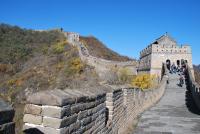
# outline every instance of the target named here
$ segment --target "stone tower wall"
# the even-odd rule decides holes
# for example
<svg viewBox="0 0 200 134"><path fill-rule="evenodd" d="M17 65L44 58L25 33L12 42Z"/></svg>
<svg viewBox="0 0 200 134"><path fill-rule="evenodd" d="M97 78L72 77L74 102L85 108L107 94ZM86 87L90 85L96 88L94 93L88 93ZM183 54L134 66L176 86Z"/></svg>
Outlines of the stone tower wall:
<svg viewBox="0 0 200 134"><path fill-rule="evenodd" d="M174 63L177 67L177 63L179 60L180 66L182 61L187 61L187 63L191 69L192 73L193 72L192 55L192 51L190 46L188 45L183 45L179 46L174 40L167 35L164 35L146 48L140 52L140 56L139 67L138 71L141 72L147 72L151 74L157 74L160 78L161 74L162 65L164 62L165 64L167 60L170 60L171 65Z"/></svg>

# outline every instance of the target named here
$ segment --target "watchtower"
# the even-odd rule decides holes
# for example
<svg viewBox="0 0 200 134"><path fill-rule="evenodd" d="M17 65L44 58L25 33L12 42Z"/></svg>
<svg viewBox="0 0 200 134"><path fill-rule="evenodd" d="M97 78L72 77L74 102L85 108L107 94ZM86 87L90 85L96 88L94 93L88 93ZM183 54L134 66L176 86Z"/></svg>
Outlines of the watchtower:
<svg viewBox="0 0 200 134"><path fill-rule="evenodd" d="M187 63L191 70L193 74L192 54L191 47L188 45L178 45L176 41L168 34L167 33L157 39L140 52L140 56L139 63L138 72L146 72L151 74L155 74L160 77L161 75L162 65L163 63L167 63L169 66L173 64L176 66L180 66L185 63Z"/></svg>
<svg viewBox="0 0 200 134"><path fill-rule="evenodd" d="M68 42L72 44L74 44L74 43L79 41L79 34L74 32L65 32L65 36L66 36Z"/></svg>

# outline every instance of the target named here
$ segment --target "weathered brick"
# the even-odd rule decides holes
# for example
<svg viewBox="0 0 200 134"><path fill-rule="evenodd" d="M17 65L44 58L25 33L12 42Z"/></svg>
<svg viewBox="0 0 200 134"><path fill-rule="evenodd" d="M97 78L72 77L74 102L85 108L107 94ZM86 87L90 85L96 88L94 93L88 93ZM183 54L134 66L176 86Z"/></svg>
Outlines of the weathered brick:
<svg viewBox="0 0 200 134"><path fill-rule="evenodd" d="M69 133L72 133L76 131L81 127L81 123L80 122L76 122L76 123L71 124L69 128Z"/></svg>
<svg viewBox="0 0 200 134"><path fill-rule="evenodd" d="M92 108L96 106L96 103L94 102L89 102L91 103L87 103L86 108L88 109Z"/></svg>
<svg viewBox="0 0 200 134"><path fill-rule="evenodd" d="M86 103L89 97L87 96L81 96L76 98L76 103L81 103L79 102L83 103Z"/></svg>
<svg viewBox="0 0 200 134"><path fill-rule="evenodd" d="M62 119L47 117L43 117L43 125L47 127L57 128L55 129L60 128L61 128Z"/></svg>
<svg viewBox="0 0 200 134"><path fill-rule="evenodd" d="M88 116L91 116L93 114L92 109L87 110L88 112Z"/></svg>
<svg viewBox="0 0 200 134"><path fill-rule="evenodd" d="M28 97L27 102L31 103L29 104L45 105L58 106L62 106L70 104L74 104L76 100L75 100L74 96L71 96L67 94L63 91L58 89L54 90L52 90L44 91L33 94L32 95Z"/></svg>
<svg viewBox="0 0 200 134"><path fill-rule="evenodd" d="M81 123L81 125L85 126L91 122L92 120L92 118L90 117L88 117L81 120L82 125Z"/></svg>
<svg viewBox="0 0 200 134"><path fill-rule="evenodd" d="M33 124L38 125L42 124L42 116L33 115L29 114L25 114L23 120L25 123L29 123Z"/></svg>
<svg viewBox="0 0 200 134"><path fill-rule="evenodd" d="M71 111L70 106L61 107L53 106L42 106L42 115L44 116L56 118L63 118L65 116L69 116Z"/></svg>
<svg viewBox="0 0 200 134"><path fill-rule="evenodd" d="M91 129L95 124L95 122L92 122L86 125L86 129L88 132L90 128Z"/></svg>
<svg viewBox="0 0 200 134"><path fill-rule="evenodd" d="M73 115L69 117L65 117L62 119L48 117L44 117L43 120L43 125L46 126L56 128L61 128L69 126L71 124L75 123L77 120L78 115L76 114L74 115Z"/></svg>
<svg viewBox="0 0 200 134"><path fill-rule="evenodd" d="M71 124L75 123L77 121L78 115L76 114L73 115L68 117L64 117L62 121L62 126L61 124L62 127L69 126Z"/></svg>
<svg viewBox="0 0 200 134"><path fill-rule="evenodd" d="M85 111L81 111L78 115L78 120L82 120L84 118L88 116L88 111L86 109Z"/></svg>
<svg viewBox="0 0 200 134"><path fill-rule="evenodd" d="M86 109L86 104L78 104L71 106L71 114L78 113L78 112L83 111Z"/></svg>
<svg viewBox="0 0 200 134"><path fill-rule="evenodd" d="M24 113L27 114L37 115L41 115L42 110L42 106L31 104L26 104L24 109Z"/></svg>

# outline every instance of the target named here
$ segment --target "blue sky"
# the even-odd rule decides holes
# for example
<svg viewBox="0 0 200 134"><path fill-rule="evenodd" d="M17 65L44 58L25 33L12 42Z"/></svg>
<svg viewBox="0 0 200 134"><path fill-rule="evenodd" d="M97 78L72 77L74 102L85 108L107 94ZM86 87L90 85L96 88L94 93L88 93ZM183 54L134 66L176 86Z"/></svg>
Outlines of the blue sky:
<svg viewBox="0 0 200 134"><path fill-rule="evenodd" d="M157 38L167 32L181 44L188 44L192 46L193 54L193 64L200 64L200 0L0 0L0 22L32 29L49 29L63 27L65 31L74 31L86 36L91 35L95 36L108 46L108 47L121 54L135 58L139 58L139 52Z"/></svg>

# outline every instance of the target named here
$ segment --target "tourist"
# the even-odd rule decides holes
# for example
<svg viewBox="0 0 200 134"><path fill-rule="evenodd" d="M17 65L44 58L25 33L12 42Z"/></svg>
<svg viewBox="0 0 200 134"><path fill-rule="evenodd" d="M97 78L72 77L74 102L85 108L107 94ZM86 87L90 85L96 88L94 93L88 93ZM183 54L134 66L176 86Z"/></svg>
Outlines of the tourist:
<svg viewBox="0 0 200 134"><path fill-rule="evenodd" d="M181 88L184 83L184 79L183 75L180 75L180 79L179 77L180 82L179 84Z"/></svg>

